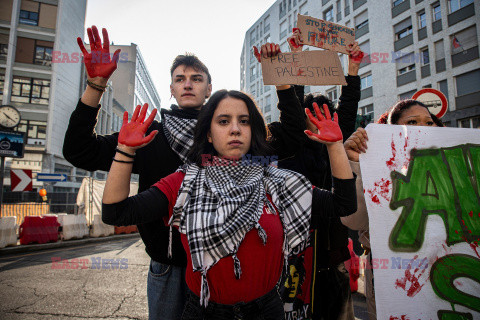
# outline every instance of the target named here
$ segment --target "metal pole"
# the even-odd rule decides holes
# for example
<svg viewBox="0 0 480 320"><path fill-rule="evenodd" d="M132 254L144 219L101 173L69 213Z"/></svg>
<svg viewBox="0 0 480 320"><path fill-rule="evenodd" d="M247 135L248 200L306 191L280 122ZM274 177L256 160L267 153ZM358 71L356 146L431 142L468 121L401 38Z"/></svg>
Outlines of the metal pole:
<svg viewBox="0 0 480 320"><path fill-rule="evenodd" d="M4 167L5 157L1 157L0 172L0 217L2 213L3 197L3 192L4 174Z"/></svg>

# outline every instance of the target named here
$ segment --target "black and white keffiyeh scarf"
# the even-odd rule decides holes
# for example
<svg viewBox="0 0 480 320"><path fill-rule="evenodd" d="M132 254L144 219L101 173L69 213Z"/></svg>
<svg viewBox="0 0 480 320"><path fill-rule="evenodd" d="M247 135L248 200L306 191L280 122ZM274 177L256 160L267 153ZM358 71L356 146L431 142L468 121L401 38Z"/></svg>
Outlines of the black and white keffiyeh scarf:
<svg viewBox="0 0 480 320"><path fill-rule="evenodd" d="M162 122L163 126L163 130L169 144L173 151L177 153L182 161L186 162L188 153L193 145L194 131L197 122L198 110L182 109L175 105L171 105L171 110L161 109Z"/></svg>
<svg viewBox="0 0 480 320"><path fill-rule="evenodd" d="M237 162L214 157L215 166L200 167L196 164L184 165L180 170L186 173L180 188L169 226L177 226L180 232L187 236L194 271L202 272L201 304L206 306L210 297L206 275L207 270L224 257L231 256L234 260L234 272L237 279L241 276L240 262L236 254L247 232L255 228L265 245L268 236L259 223L265 204L273 212L277 212L265 195L269 194L278 210L284 230L284 239L283 250L285 259L296 246L304 246L308 238L311 212L312 186L304 176L295 172L257 164L252 164L247 161Z"/></svg>

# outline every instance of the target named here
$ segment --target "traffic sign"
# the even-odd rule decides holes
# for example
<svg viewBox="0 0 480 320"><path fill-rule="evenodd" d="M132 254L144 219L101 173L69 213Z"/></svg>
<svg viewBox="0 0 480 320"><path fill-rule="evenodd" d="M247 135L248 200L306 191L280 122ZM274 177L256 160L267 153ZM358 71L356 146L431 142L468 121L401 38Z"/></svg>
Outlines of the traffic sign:
<svg viewBox="0 0 480 320"><path fill-rule="evenodd" d="M11 190L15 192L32 191L32 170L18 169L11 169Z"/></svg>
<svg viewBox="0 0 480 320"><path fill-rule="evenodd" d="M36 181L51 182L55 182L66 181L67 179L67 175L65 174L59 174L41 173L37 173Z"/></svg>
<svg viewBox="0 0 480 320"><path fill-rule="evenodd" d="M444 116L448 109L448 103L447 99L444 94L440 91L435 89L429 88L425 88L416 92L412 97L412 99L419 101L426 105L430 112L438 118L440 118Z"/></svg>

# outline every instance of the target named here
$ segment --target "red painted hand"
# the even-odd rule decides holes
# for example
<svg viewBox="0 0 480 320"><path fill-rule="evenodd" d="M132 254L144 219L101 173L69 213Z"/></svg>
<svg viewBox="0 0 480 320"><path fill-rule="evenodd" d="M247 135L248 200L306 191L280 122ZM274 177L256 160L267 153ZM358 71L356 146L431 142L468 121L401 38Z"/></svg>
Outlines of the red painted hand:
<svg viewBox="0 0 480 320"><path fill-rule="evenodd" d="M157 109L154 109L146 121L144 121L148 107L147 103L141 108L140 104L137 106L134 112L130 122L128 122L128 113L126 110L124 114L122 126L118 138L118 143L135 149L139 149L147 144L155 137L159 130L152 131L149 135L145 137L146 131L153 121L157 111Z"/></svg>
<svg viewBox="0 0 480 320"><path fill-rule="evenodd" d="M97 27L93 26L87 29L87 33L89 38L91 51L90 53L86 50L82 40L79 36L77 42L82 52L85 65L89 78L101 77L107 79L110 77L117 67L117 63L121 49L116 50L112 58L110 55L109 44L109 39L107 31L104 27L102 30L103 38L103 47Z"/></svg>
<svg viewBox="0 0 480 320"><path fill-rule="evenodd" d="M319 133L315 134L309 130L304 131L309 137L311 139L328 145L340 141L340 143L343 139L342 133L338 124L338 116L336 112L334 115L333 122L329 110L325 103L323 106L325 117L322 114L317 104L313 102L313 105L317 118L314 117L308 108L305 109L306 113L310 120L318 129Z"/></svg>
<svg viewBox="0 0 480 320"><path fill-rule="evenodd" d="M280 46L277 44L271 43L267 43L263 45L262 45L260 50L260 52L256 46L253 46L254 52L255 57L256 57L258 62L261 63L262 55L264 58L273 57L274 57L281 53Z"/></svg>

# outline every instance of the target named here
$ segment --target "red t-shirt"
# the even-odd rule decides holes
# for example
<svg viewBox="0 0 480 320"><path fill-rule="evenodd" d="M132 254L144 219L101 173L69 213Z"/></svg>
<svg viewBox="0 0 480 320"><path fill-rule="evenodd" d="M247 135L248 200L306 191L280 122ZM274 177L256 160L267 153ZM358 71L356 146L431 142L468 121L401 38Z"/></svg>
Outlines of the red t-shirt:
<svg viewBox="0 0 480 320"><path fill-rule="evenodd" d="M239 280L235 279L233 260L230 256L223 258L207 271L207 277L210 293L210 301L223 304L234 304L240 302L249 302L271 291L279 280L283 265L283 227L278 214L270 214L264 206L263 213L259 221L267 235L267 242L264 246L256 228L248 232L241 244L237 253L240 262L242 274ZM162 179L154 185L165 194L169 202L169 216L171 216L177 198L178 192L185 175L181 172L176 172ZM201 281L201 272L193 272L191 257L186 234L181 234L181 240L187 255L186 282L190 290L200 297ZM267 194L268 198L271 202L271 197Z"/></svg>

